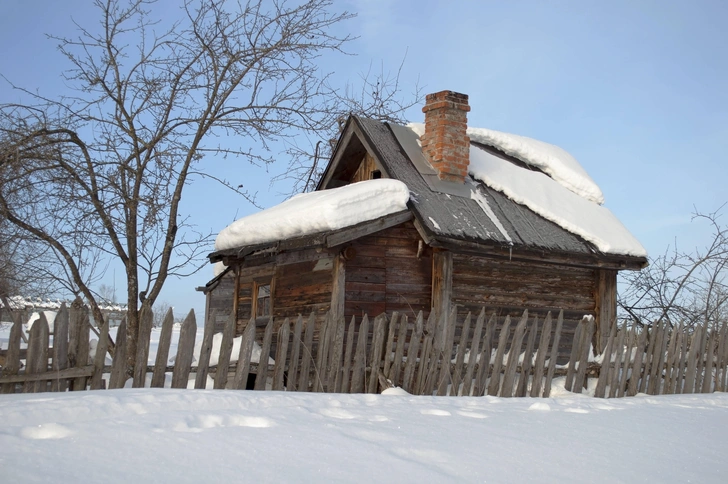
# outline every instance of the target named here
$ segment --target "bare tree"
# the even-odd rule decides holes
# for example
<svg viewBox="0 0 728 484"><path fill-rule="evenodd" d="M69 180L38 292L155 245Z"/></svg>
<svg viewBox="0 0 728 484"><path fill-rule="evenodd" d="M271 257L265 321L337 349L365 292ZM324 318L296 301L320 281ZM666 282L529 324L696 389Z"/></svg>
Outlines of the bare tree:
<svg viewBox="0 0 728 484"><path fill-rule="evenodd" d="M420 86L415 84L411 93L404 94L401 82L401 72L405 62L406 55L395 72L387 71L382 64L378 71L373 71L371 63L367 72L360 75L360 84L348 83L341 92L335 91L336 104L323 121L321 130L312 137L299 138L292 140L287 151L290 160L287 171L274 178L273 182L284 180L291 182L291 194L312 191L316 186L331 155L343 124L349 115L355 115L376 120L402 124L406 123L405 114L408 109L420 103L423 97Z"/></svg>
<svg viewBox="0 0 728 484"><path fill-rule="evenodd" d="M206 155L233 155L256 163L271 160L255 148L302 131L312 133L325 127L335 100L315 61L325 51L339 51L349 37L332 34L332 27L351 16L347 13L331 13L332 0L306 0L299 2L250 0L242 3L204 0L186 0L177 21L161 21L170 14L155 10L154 0L95 0L100 19L99 27L79 26L78 38L58 38L59 49L72 65L64 77L73 94L59 99L46 98L19 87L34 102L0 106L0 216L32 241L45 245L49 262L55 258L57 271L69 282L68 289L88 300L97 321L104 321L91 283L104 273L104 261L114 258L123 264L126 276L128 367L132 373L141 311L152 307L169 275L187 273L190 261L199 257L208 236L196 232L178 210L183 190L194 174L205 175L197 166ZM217 137L226 137L228 144L220 146ZM245 196L244 190L229 186Z"/></svg>
<svg viewBox="0 0 728 484"><path fill-rule="evenodd" d="M696 211L693 217L694 222L707 222L712 230L712 239L706 247L692 251L680 251L676 245L657 258L651 259L649 267L639 272L630 272L622 277L626 287L620 294L619 303L623 318L635 324L644 325L655 324L662 321L671 326L682 323L689 327L704 323L709 327L728 320L728 269L728 227L720 223L721 208L716 211L707 214Z"/></svg>

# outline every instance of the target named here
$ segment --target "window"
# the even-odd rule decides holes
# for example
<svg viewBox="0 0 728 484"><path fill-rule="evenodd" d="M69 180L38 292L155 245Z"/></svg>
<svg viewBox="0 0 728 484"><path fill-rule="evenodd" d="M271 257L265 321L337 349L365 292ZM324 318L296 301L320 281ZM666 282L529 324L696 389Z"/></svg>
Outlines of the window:
<svg viewBox="0 0 728 484"><path fill-rule="evenodd" d="M254 287L255 290L253 299L254 303L254 310L256 318L260 317L271 316L271 287L270 283L256 283Z"/></svg>

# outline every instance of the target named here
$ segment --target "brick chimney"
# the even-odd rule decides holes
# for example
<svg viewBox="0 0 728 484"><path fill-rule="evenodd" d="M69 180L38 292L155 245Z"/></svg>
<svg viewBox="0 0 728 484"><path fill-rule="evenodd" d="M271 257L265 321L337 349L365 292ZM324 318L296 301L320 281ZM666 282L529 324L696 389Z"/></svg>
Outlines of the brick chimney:
<svg viewBox="0 0 728 484"><path fill-rule="evenodd" d="M425 133L420 138L422 151L428 161L437 172L440 179L460 183L464 183L468 173L470 140L466 134L467 124L467 113L470 109L468 102L468 95L449 91L443 91L427 95L425 105L422 110L425 115Z"/></svg>

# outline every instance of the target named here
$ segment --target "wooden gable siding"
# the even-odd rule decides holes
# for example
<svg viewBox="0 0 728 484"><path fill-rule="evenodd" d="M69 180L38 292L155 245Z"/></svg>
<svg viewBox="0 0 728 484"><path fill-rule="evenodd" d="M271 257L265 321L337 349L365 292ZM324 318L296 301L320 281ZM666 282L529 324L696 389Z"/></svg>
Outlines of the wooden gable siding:
<svg viewBox="0 0 728 484"><path fill-rule="evenodd" d="M375 160L368 152L361 161L357 169L352 176L349 183L354 183L368 180L372 179L372 174L375 170L379 170L383 178L385 177Z"/></svg>
<svg viewBox="0 0 728 484"><path fill-rule="evenodd" d="M210 318L214 310L216 316L214 324L215 332L222 332L232 310L232 304L234 292L235 280L234 272L229 272L218 281L216 286L207 295L207 314Z"/></svg>
<svg viewBox="0 0 728 484"><path fill-rule="evenodd" d="M489 310L496 310L501 317L509 316L519 318L524 309L529 309L530 316L537 316L542 323L548 311L555 317L562 308L564 312L564 321L559 352L561 361L568 358L571 350L570 346L577 324L585 314L595 315L597 282L597 271L593 269L532 262L513 261L453 253L452 304L459 304L461 312L471 311L477 314L484 305Z"/></svg>
<svg viewBox="0 0 728 484"><path fill-rule="evenodd" d="M346 261L345 294L345 320L349 322L354 315L358 322L364 313L372 316L385 312L391 314L394 310L413 318L421 310L428 314L431 306L432 250L422 242L421 253L418 258L421 240L412 222L408 222L357 240L351 244L354 255Z"/></svg>

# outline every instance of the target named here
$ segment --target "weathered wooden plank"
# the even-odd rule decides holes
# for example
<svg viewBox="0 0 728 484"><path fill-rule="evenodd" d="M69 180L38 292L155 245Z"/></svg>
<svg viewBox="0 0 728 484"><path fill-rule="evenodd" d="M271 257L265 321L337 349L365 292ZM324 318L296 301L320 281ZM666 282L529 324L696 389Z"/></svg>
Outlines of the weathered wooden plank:
<svg viewBox="0 0 728 484"><path fill-rule="evenodd" d="M417 395L423 394L425 383L429 370L430 358L436 326L436 315L434 311L430 311L429 315L426 322L424 322L423 329L419 361L416 377L414 381L413 393Z"/></svg>
<svg viewBox="0 0 728 484"><path fill-rule="evenodd" d="M548 312L543 325L536 358L534 366L535 366L530 396L533 397L540 397L543 384L544 367L546 355L548 351L548 346L550 341L551 333L552 319L551 312Z"/></svg>
<svg viewBox="0 0 728 484"><path fill-rule="evenodd" d="M389 327L384 352L384 362L382 372L386 379L391 377L391 369L393 362L393 354L395 346L395 340L399 326L399 313L396 311L392 313L392 317L389 323Z"/></svg>
<svg viewBox="0 0 728 484"><path fill-rule="evenodd" d="M352 375L350 393L363 393L365 389L365 378L367 335L369 326L368 316L365 314L360 325L354 357L354 362L352 368Z"/></svg>
<svg viewBox="0 0 728 484"><path fill-rule="evenodd" d="M648 394L655 395L659 394L660 385L662 382L662 376L665 353L666 336L667 326L665 323L660 323L658 326L656 338L651 361L650 379L648 383L647 392Z"/></svg>
<svg viewBox="0 0 728 484"><path fill-rule="evenodd" d="M248 322L242 334L241 341L233 384L233 388L240 390L246 389L247 385L248 376L250 372L251 360L255 337L255 318L251 318ZM259 361L257 366L261 366Z"/></svg>
<svg viewBox="0 0 728 484"><path fill-rule="evenodd" d="M344 343L346 324L343 313L340 316L333 320L334 328L333 340L331 346L331 354L329 360L329 374L328 378L329 386L329 391L337 393L341 392L341 388L343 376L343 367L342 362L344 347Z"/></svg>
<svg viewBox="0 0 728 484"><path fill-rule="evenodd" d="M49 325L43 311L38 311L39 317L33 324L30 331L26 364L26 374L34 375L39 374L47 374L48 368ZM41 380L29 381L24 384L23 393L37 393L45 390L47 377L46 375L46 380Z"/></svg>
<svg viewBox="0 0 728 484"><path fill-rule="evenodd" d="M627 396L635 396L638 390L640 381L643 377L642 368L642 364L645 354L647 338L647 329L643 328L639 335L634 358L631 368L631 374L627 391Z"/></svg>
<svg viewBox="0 0 728 484"><path fill-rule="evenodd" d="M684 329L680 336L680 347L681 345L680 355L674 393L678 394L683 393L683 387L686 374L686 369L688 353L688 342L689 338Z"/></svg>
<svg viewBox="0 0 728 484"><path fill-rule="evenodd" d="M690 341L689 350L687 357L687 365L682 393L694 393L697 367L699 353L700 341L702 337L701 333L703 327L699 325L695 327L692 337Z"/></svg>
<svg viewBox="0 0 728 484"><path fill-rule="evenodd" d="M396 346L394 354L394 359L389 374L384 374L396 385L403 385L403 382L401 381L403 365L403 359L405 355L404 351L405 349L408 326L408 319L407 315L403 314L399 317L399 321Z"/></svg>
<svg viewBox="0 0 728 484"><path fill-rule="evenodd" d="M169 308L162 323L152 379L151 384L151 388L160 388L164 387L167 364L169 357L169 351L171 343L171 339L174 323L174 317L172 308ZM214 325L214 318L212 322L209 322L211 329ZM208 361L209 363L209 354Z"/></svg>
<svg viewBox="0 0 728 484"><path fill-rule="evenodd" d="M725 392L728 388L728 383L726 382L726 378L728 371L728 322L724 322L721 333L722 336L719 351L719 360L718 367L716 371L716 375L718 382L716 386L716 391Z"/></svg>
<svg viewBox="0 0 728 484"><path fill-rule="evenodd" d="M700 346L698 349L697 356L695 384L694 393L701 393L703 381L705 374L705 356L709 329L706 324L702 326L701 333Z"/></svg>
<svg viewBox="0 0 728 484"><path fill-rule="evenodd" d="M572 392L573 390L573 382L576 371L576 367L581 351L581 347L584 343L583 332L584 334L584 328L583 321L577 325L572 343L565 382L565 390Z"/></svg>
<svg viewBox="0 0 728 484"><path fill-rule="evenodd" d="M701 393L709 393L712 391L713 373L713 364L714 348L716 344L716 337L717 332L715 331L711 331L707 339L706 354L705 363L703 373L704 376L702 382Z"/></svg>
<svg viewBox="0 0 728 484"><path fill-rule="evenodd" d="M558 355L558 349L563 323L563 309L559 314L555 331L551 354L550 355L548 371L544 385L543 397L548 398L550 395L552 381L555 369L556 362Z"/></svg>
<svg viewBox="0 0 728 484"><path fill-rule="evenodd" d="M276 359L274 368L272 390L277 391L284 390L284 374L288 352L288 348L290 336L290 321L286 317L278 332L278 337L276 355Z"/></svg>
<svg viewBox="0 0 728 484"><path fill-rule="evenodd" d="M492 376L488 388L488 394L492 396L498 396L500 391L501 383L501 372L503 368L503 359L508 339L511 321L509 314L505 319L503 326L500 332L496 354L493 364ZM488 364L485 361L484 364Z"/></svg>
<svg viewBox="0 0 728 484"><path fill-rule="evenodd" d="M90 332L89 311L82 307L74 321L77 325L76 332L77 337L76 346L76 356L73 366L78 367L83 367L89 364L89 340ZM87 382L87 377L79 377L71 381L71 390L76 391L81 391L86 390Z"/></svg>
<svg viewBox="0 0 728 484"><path fill-rule="evenodd" d="M527 323L528 323L528 310L525 310L519 322L516 327L508 356L503 378L503 382L501 388L499 396L508 398L513 396L513 385L515 381L516 372L520 356Z"/></svg>
<svg viewBox="0 0 728 484"><path fill-rule="evenodd" d="M298 391L309 392L310 372L310 367L312 356L313 338L316 320L316 313L312 311L306 324L304 339L302 347L302 351L301 368L299 382L297 386Z"/></svg>
<svg viewBox="0 0 728 484"><path fill-rule="evenodd" d="M636 343L636 338L635 327L633 326L627 330L625 351L623 361L622 372L618 386L618 391L615 397L624 397L626 392L627 382L631 361L632 350Z"/></svg>
<svg viewBox="0 0 728 484"><path fill-rule="evenodd" d="M261 347L261 351L254 388L254 390L259 391L267 390L266 389L268 374L268 367L267 363L270 356L270 349L272 341L272 336L274 324L274 320L271 316L266 327Z"/></svg>
<svg viewBox="0 0 728 484"><path fill-rule="evenodd" d="M355 316L354 318L353 315L347 329L346 344L343 366L341 387L340 391L343 393L348 393L351 381L351 377L352 358L354 350L354 340L356 324Z"/></svg>
<svg viewBox="0 0 728 484"><path fill-rule="evenodd" d="M406 360L402 380L402 388L410 393L416 393L415 385L416 369L420 344L422 339L424 330L424 319L423 312L419 311L415 321L414 328L407 347L407 351L405 356Z"/></svg>
<svg viewBox="0 0 728 484"><path fill-rule="evenodd" d="M151 332L153 324L153 314L151 308L143 303L139 319L139 323L137 343L137 352L135 358L135 362L133 378L133 388L144 388L146 381L146 368L147 370Z"/></svg>
<svg viewBox="0 0 728 484"><path fill-rule="evenodd" d="M237 320L235 313L232 311L224 327L215 375L213 387L216 389L223 389L226 387L227 383L234 337Z"/></svg>
<svg viewBox="0 0 728 484"><path fill-rule="evenodd" d="M447 320L447 326L443 329L445 337L439 350L440 372L436 379L436 388L438 397L446 395L448 383L452 383L452 354L454 347L454 336L457 323L457 307L453 307Z"/></svg>
<svg viewBox="0 0 728 484"><path fill-rule="evenodd" d="M533 359L533 353L538 325L538 317L535 315L528 329L528 335L526 349L524 353L524 358L521 366L521 370L515 394L516 397L524 397L527 395L528 383L531 371Z"/></svg>
<svg viewBox="0 0 728 484"><path fill-rule="evenodd" d="M69 312L65 303L62 303L54 321L53 353L52 362L52 369L54 373L64 369L68 368L68 352ZM51 391L56 392L65 392L68 385L68 381L56 377L51 384ZM102 346L102 339L100 335L97 353ZM108 346L104 345L104 349ZM102 325L107 327L107 324Z"/></svg>
<svg viewBox="0 0 728 484"><path fill-rule="evenodd" d="M491 365L492 348L495 331L495 327L497 323L496 313L492 312L484 332L483 337L482 348L478 360L478 368L473 391L473 396L483 396L487 390L488 376Z"/></svg>
<svg viewBox="0 0 728 484"><path fill-rule="evenodd" d="M197 325L194 310L190 311L181 326L171 385L172 388L187 388L190 374L196 335Z"/></svg>
<svg viewBox="0 0 728 484"><path fill-rule="evenodd" d="M626 328L622 328L618 330L615 348L614 368L609 383L610 388L609 391L609 398L614 398L618 396L619 387L619 383L621 380L620 370L622 366L622 359L624 352L625 338Z"/></svg>
<svg viewBox="0 0 728 484"><path fill-rule="evenodd" d="M442 329L446 328L444 325L451 312L450 304L453 298L453 254L449 251L438 250L433 253L432 259L433 263L432 282L432 306L439 324L443 325ZM444 338L444 334L436 336L434 344L440 350L443 340L437 338Z"/></svg>
<svg viewBox="0 0 728 484"><path fill-rule="evenodd" d="M645 349L644 359L642 371L642 377L639 382L638 393L646 393L648 388L649 377L652 366L652 359L654 355L654 348L656 344L658 326L653 326L648 330L647 339L647 343Z"/></svg>
<svg viewBox="0 0 728 484"><path fill-rule="evenodd" d="M331 313L328 311L320 328L316 356L313 362L314 372L314 383L311 392L326 392L327 365L329 341L330 341L331 319Z"/></svg>
<svg viewBox="0 0 728 484"><path fill-rule="evenodd" d="M291 357L289 362L288 381L287 391L298 391L299 375L299 362L301 354L301 348L303 344L302 338L303 328L303 318L301 314L299 314L296 320L294 327L292 339Z"/></svg>
<svg viewBox="0 0 728 484"><path fill-rule="evenodd" d="M451 388L449 394L456 396L460 394L460 387L465 371L465 365L464 361L466 352L470 350L472 346L470 339L470 330L472 315L469 311L464 322L457 348L457 352L454 366L452 370L452 379Z"/></svg>
<svg viewBox="0 0 728 484"><path fill-rule="evenodd" d="M105 360L109 342L108 333L108 322L101 325L99 337L93 364L93 373L90 380L90 389L93 390L104 389L104 383L102 378L105 365ZM58 316L54 324L54 330L58 328L55 324L58 324ZM56 342L54 339L54 352L56 347Z"/></svg>
<svg viewBox="0 0 728 484"><path fill-rule="evenodd" d="M78 361L79 341L81 338L79 331L81 327L81 320L86 310L81 299L78 296L71 304L69 311L69 333L68 356L68 362L70 367L76 367ZM68 383L72 390L73 383L72 381Z"/></svg>
<svg viewBox="0 0 728 484"><path fill-rule="evenodd" d="M17 375L20 368L20 349L21 335L23 330L21 318L18 311L11 312L14 321L9 335L8 348L6 359L3 370L4 375L11 376ZM0 392L7 394L15 392L15 383L4 383L0 388Z"/></svg>
<svg viewBox="0 0 728 484"><path fill-rule="evenodd" d="M667 349L667 354L665 364L665 369L663 389L663 394L672 394L674 391L674 373L676 349L678 344L679 337L678 336L682 328L682 324L677 328L673 328L671 332Z"/></svg>
<svg viewBox="0 0 728 484"><path fill-rule="evenodd" d="M346 262L343 254L338 254L334 260L333 266L332 277L331 304L330 310L332 319L336 324L345 324L345 308Z"/></svg>
<svg viewBox="0 0 728 484"><path fill-rule="evenodd" d="M384 313L377 316L374 321L373 330L373 337L370 361L371 370L367 389L367 393L377 393L379 378L378 378L382 362L382 357L386 336L388 329L388 319Z"/></svg>
<svg viewBox="0 0 728 484"><path fill-rule="evenodd" d="M424 395L432 395L435 389L439 366L439 362L446 337L444 333L447 327L447 318L437 318L433 320L434 328L432 341L431 341L429 354L427 358L427 372L424 376L424 380L421 392ZM429 319L428 326L429 328Z"/></svg>
<svg viewBox="0 0 728 484"><path fill-rule="evenodd" d="M207 380L209 372L209 366L218 311L213 309L209 317L205 322L202 340L195 378L195 389L205 389L207 385ZM160 337L160 348L161 342L163 336L171 337L171 332L172 324L169 325L169 336L165 335L165 325L169 319L173 322L173 317L171 307L164 320ZM161 364L166 366L165 360L160 361L160 356L158 352L155 368L155 372L153 378L153 387L157 374L156 366ZM229 316L226 320L226 324L229 323ZM167 344L167 351L168 353L169 338Z"/></svg>
<svg viewBox="0 0 728 484"><path fill-rule="evenodd" d="M617 324L613 324L611 328L604 351L602 354L602 361L599 376L595 390L595 397L600 398L604 398L608 382L610 382L610 374L612 366L611 364L612 358L615 348L615 341L617 329Z"/></svg>
<svg viewBox="0 0 728 484"><path fill-rule="evenodd" d="M474 385L473 379L475 375L475 371L477 360L479 354L483 328L485 321L485 310L483 308L477 317L470 346L468 349L468 361L463 363L465 364L461 395L466 396L470 396Z"/></svg>
<svg viewBox="0 0 728 484"><path fill-rule="evenodd" d="M118 327L114 353L109 380L109 389L114 389L123 388L128 377L126 372L127 368L126 355L127 342L126 341L126 317L124 317Z"/></svg>
<svg viewBox="0 0 728 484"><path fill-rule="evenodd" d="M46 371L45 373L31 374L25 373L20 375L4 376L0 377L0 384L4 385L9 384L14 386L19 383L32 383L44 381L47 382L49 375ZM53 375L54 378L63 379L79 378L80 377L88 378L92 376L94 369L93 364L78 368L78 367L69 368L59 371Z"/></svg>

